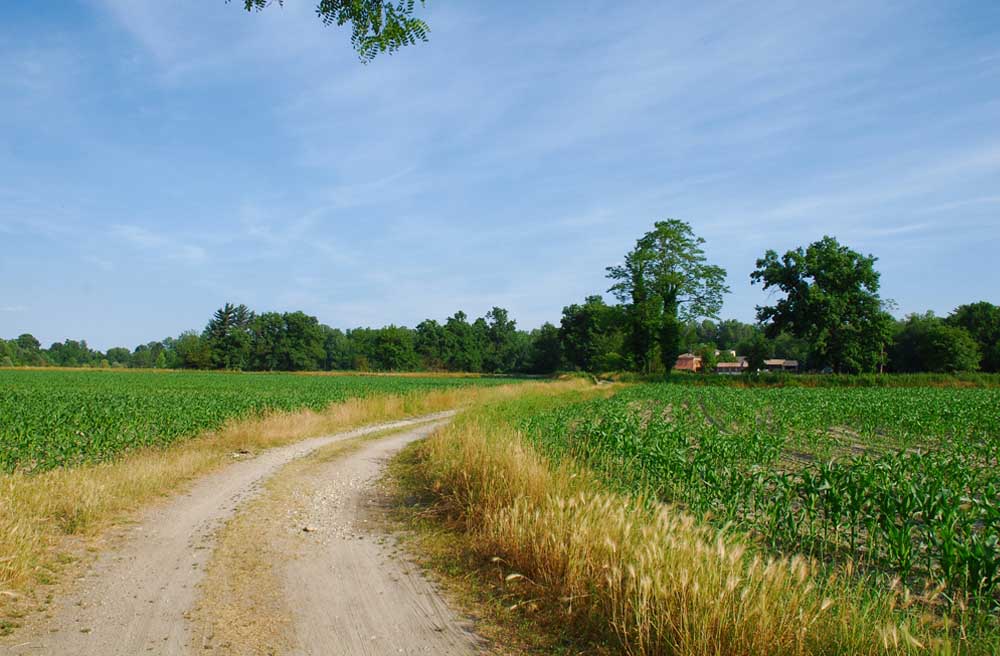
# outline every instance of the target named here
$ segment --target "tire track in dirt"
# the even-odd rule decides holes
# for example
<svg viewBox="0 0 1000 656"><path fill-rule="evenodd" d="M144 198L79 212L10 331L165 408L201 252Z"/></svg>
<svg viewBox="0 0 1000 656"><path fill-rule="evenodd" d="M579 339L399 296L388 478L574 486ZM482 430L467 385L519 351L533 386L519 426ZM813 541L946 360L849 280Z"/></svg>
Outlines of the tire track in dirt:
<svg viewBox="0 0 1000 656"><path fill-rule="evenodd" d="M388 459L410 442L425 437L446 422L437 422L358 444L345 445L351 452L323 450L280 471L268 484L266 493L242 509L221 535L206 578L194 620L199 639L193 652L235 656L276 654L329 656L407 654L465 655L480 652L486 647L446 605L438 592L399 548L393 536L384 530L385 494L378 483Z"/></svg>
<svg viewBox="0 0 1000 656"><path fill-rule="evenodd" d="M217 531L234 514L239 506L260 494L261 483L285 465L331 443L393 429L402 429L452 417L452 411L366 427L334 435L307 439L288 446L270 450L250 460L240 461L199 480L186 492L145 512L119 548L101 555L70 592L54 602L45 619L34 623L0 642L0 654L63 656L135 656L145 654L174 655L187 654L191 640L191 625L187 618L197 599L197 588L212 550Z"/></svg>

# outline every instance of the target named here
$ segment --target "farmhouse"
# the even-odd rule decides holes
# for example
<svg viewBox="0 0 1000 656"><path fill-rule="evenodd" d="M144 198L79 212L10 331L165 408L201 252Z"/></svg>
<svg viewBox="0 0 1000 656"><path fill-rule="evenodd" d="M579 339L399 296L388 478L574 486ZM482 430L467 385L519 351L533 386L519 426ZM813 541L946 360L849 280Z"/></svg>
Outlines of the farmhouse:
<svg viewBox="0 0 1000 656"><path fill-rule="evenodd" d="M778 372L798 372L798 361L794 360L778 359L768 359L764 361L765 368L767 371Z"/></svg>
<svg viewBox="0 0 1000 656"><path fill-rule="evenodd" d="M734 352L730 351L735 357L735 361L716 363L715 372L721 375L736 375L749 372L749 362L745 356L735 356ZM672 369L679 371L698 372L703 371L703 362L701 357L693 353L686 353L679 355ZM775 372L798 373L800 364L795 360L773 358L764 360L764 371Z"/></svg>
<svg viewBox="0 0 1000 656"><path fill-rule="evenodd" d="M745 356L737 356L737 360L733 362L719 362L716 367L716 373L724 375L736 375L748 371L749 365Z"/></svg>
<svg viewBox="0 0 1000 656"><path fill-rule="evenodd" d="M700 371L702 363L701 357L691 353L685 353L678 356L678 357L673 368L676 370L695 372Z"/></svg>

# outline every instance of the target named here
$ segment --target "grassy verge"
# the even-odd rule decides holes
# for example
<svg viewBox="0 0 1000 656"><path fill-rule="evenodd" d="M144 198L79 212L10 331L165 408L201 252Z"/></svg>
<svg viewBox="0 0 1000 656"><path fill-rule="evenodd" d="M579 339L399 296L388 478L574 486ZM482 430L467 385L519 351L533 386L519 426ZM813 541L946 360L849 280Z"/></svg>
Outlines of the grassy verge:
<svg viewBox="0 0 1000 656"><path fill-rule="evenodd" d="M536 614L535 626L551 635L553 643L567 649L633 654L884 654L964 651L964 645L946 640L940 618L921 615L913 599L888 592L878 592L848 577L823 575L813 563L801 558L764 558L737 540L704 525L680 511L610 490L586 470L570 462L554 465L531 448L513 426L515 415L579 398L579 393L562 397L554 387L530 392L515 402L491 403L469 412L407 454L400 480L407 495L432 500L432 506L418 517L432 517L441 529L423 532L425 544L436 545L433 557L456 577L463 563L471 567L473 588L513 609L506 621L516 625L525 610Z"/></svg>
<svg viewBox="0 0 1000 656"><path fill-rule="evenodd" d="M346 430L360 425L392 420L459 407L489 396L511 394L507 386L489 388L458 387L404 395L387 395L344 401L319 412L307 410L271 415L254 420L227 424L223 428L163 449L144 449L131 452L114 462L57 469L36 474L17 473L0 475L0 620L0 631L9 630L20 616L44 603L68 566L98 546L109 528L133 515L136 510L196 478L237 459L307 437Z"/></svg>
<svg viewBox="0 0 1000 656"><path fill-rule="evenodd" d="M674 371L668 376L662 373L654 374L643 374L632 372L608 372L600 375L601 379L619 382L637 383L646 382L679 384L699 386L744 387L816 387L820 388L887 387L994 388L1000 387L1000 374L972 372L962 373L935 373L835 374L790 373L780 372L763 372L756 374L728 375L709 374Z"/></svg>

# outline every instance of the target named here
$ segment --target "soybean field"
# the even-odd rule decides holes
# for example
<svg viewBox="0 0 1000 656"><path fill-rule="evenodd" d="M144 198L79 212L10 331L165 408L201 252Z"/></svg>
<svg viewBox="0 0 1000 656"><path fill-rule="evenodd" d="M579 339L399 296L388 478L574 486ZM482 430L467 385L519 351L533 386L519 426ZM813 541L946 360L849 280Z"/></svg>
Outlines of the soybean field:
<svg viewBox="0 0 1000 656"><path fill-rule="evenodd" d="M536 446L553 459L574 458L598 472L609 484L680 506L721 526L736 527L771 553L802 553L832 565L850 563L853 571L900 580L913 590L936 589L938 598L996 613L1000 600L1000 389L890 388L738 388L648 384L626 389L609 398L579 402L520 418L523 429Z"/></svg>
<svg viewBox="0 0 1000 656"><path fill-rule="evenodd" d="M43 370L4 370L0 372L0 471L35 471L87 462L106 461L133 447L161 446L216 428L230 420L304 408L320 410L335 402L384 394L406 394L465 385L493 385L510 381L494 378L363 376L331 376L189 372L138 372Z"/></svg>

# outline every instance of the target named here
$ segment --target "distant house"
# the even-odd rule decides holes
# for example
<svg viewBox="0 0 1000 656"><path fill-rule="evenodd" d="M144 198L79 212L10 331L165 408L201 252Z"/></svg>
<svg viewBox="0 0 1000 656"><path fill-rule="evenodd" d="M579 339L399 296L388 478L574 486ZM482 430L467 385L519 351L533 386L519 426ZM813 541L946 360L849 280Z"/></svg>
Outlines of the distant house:
<svg viewBox="0 0 1000 656"><path fill-rule="evenodd" d="M745 357L741 356L738 356L736 361L732 362L719 362L716 367L716 373L723 375L737 375L748 371L748 363Z"/></svg>
<svg viewBox="0 0 1000 656"><path fill-rule="evenodd" d="M686 353L679 355L673 368L676 370L695 372L700 371L702 362L701 357L700 357L692 353Z"/></svg>
<svg viewBox="0 0 1000 656"><path fill-rule="evenodd" d="M786 372L793 373L798 372L799 364L797 360L775 359L768 359L764 361L765 369L772 372Z"/></svg>

